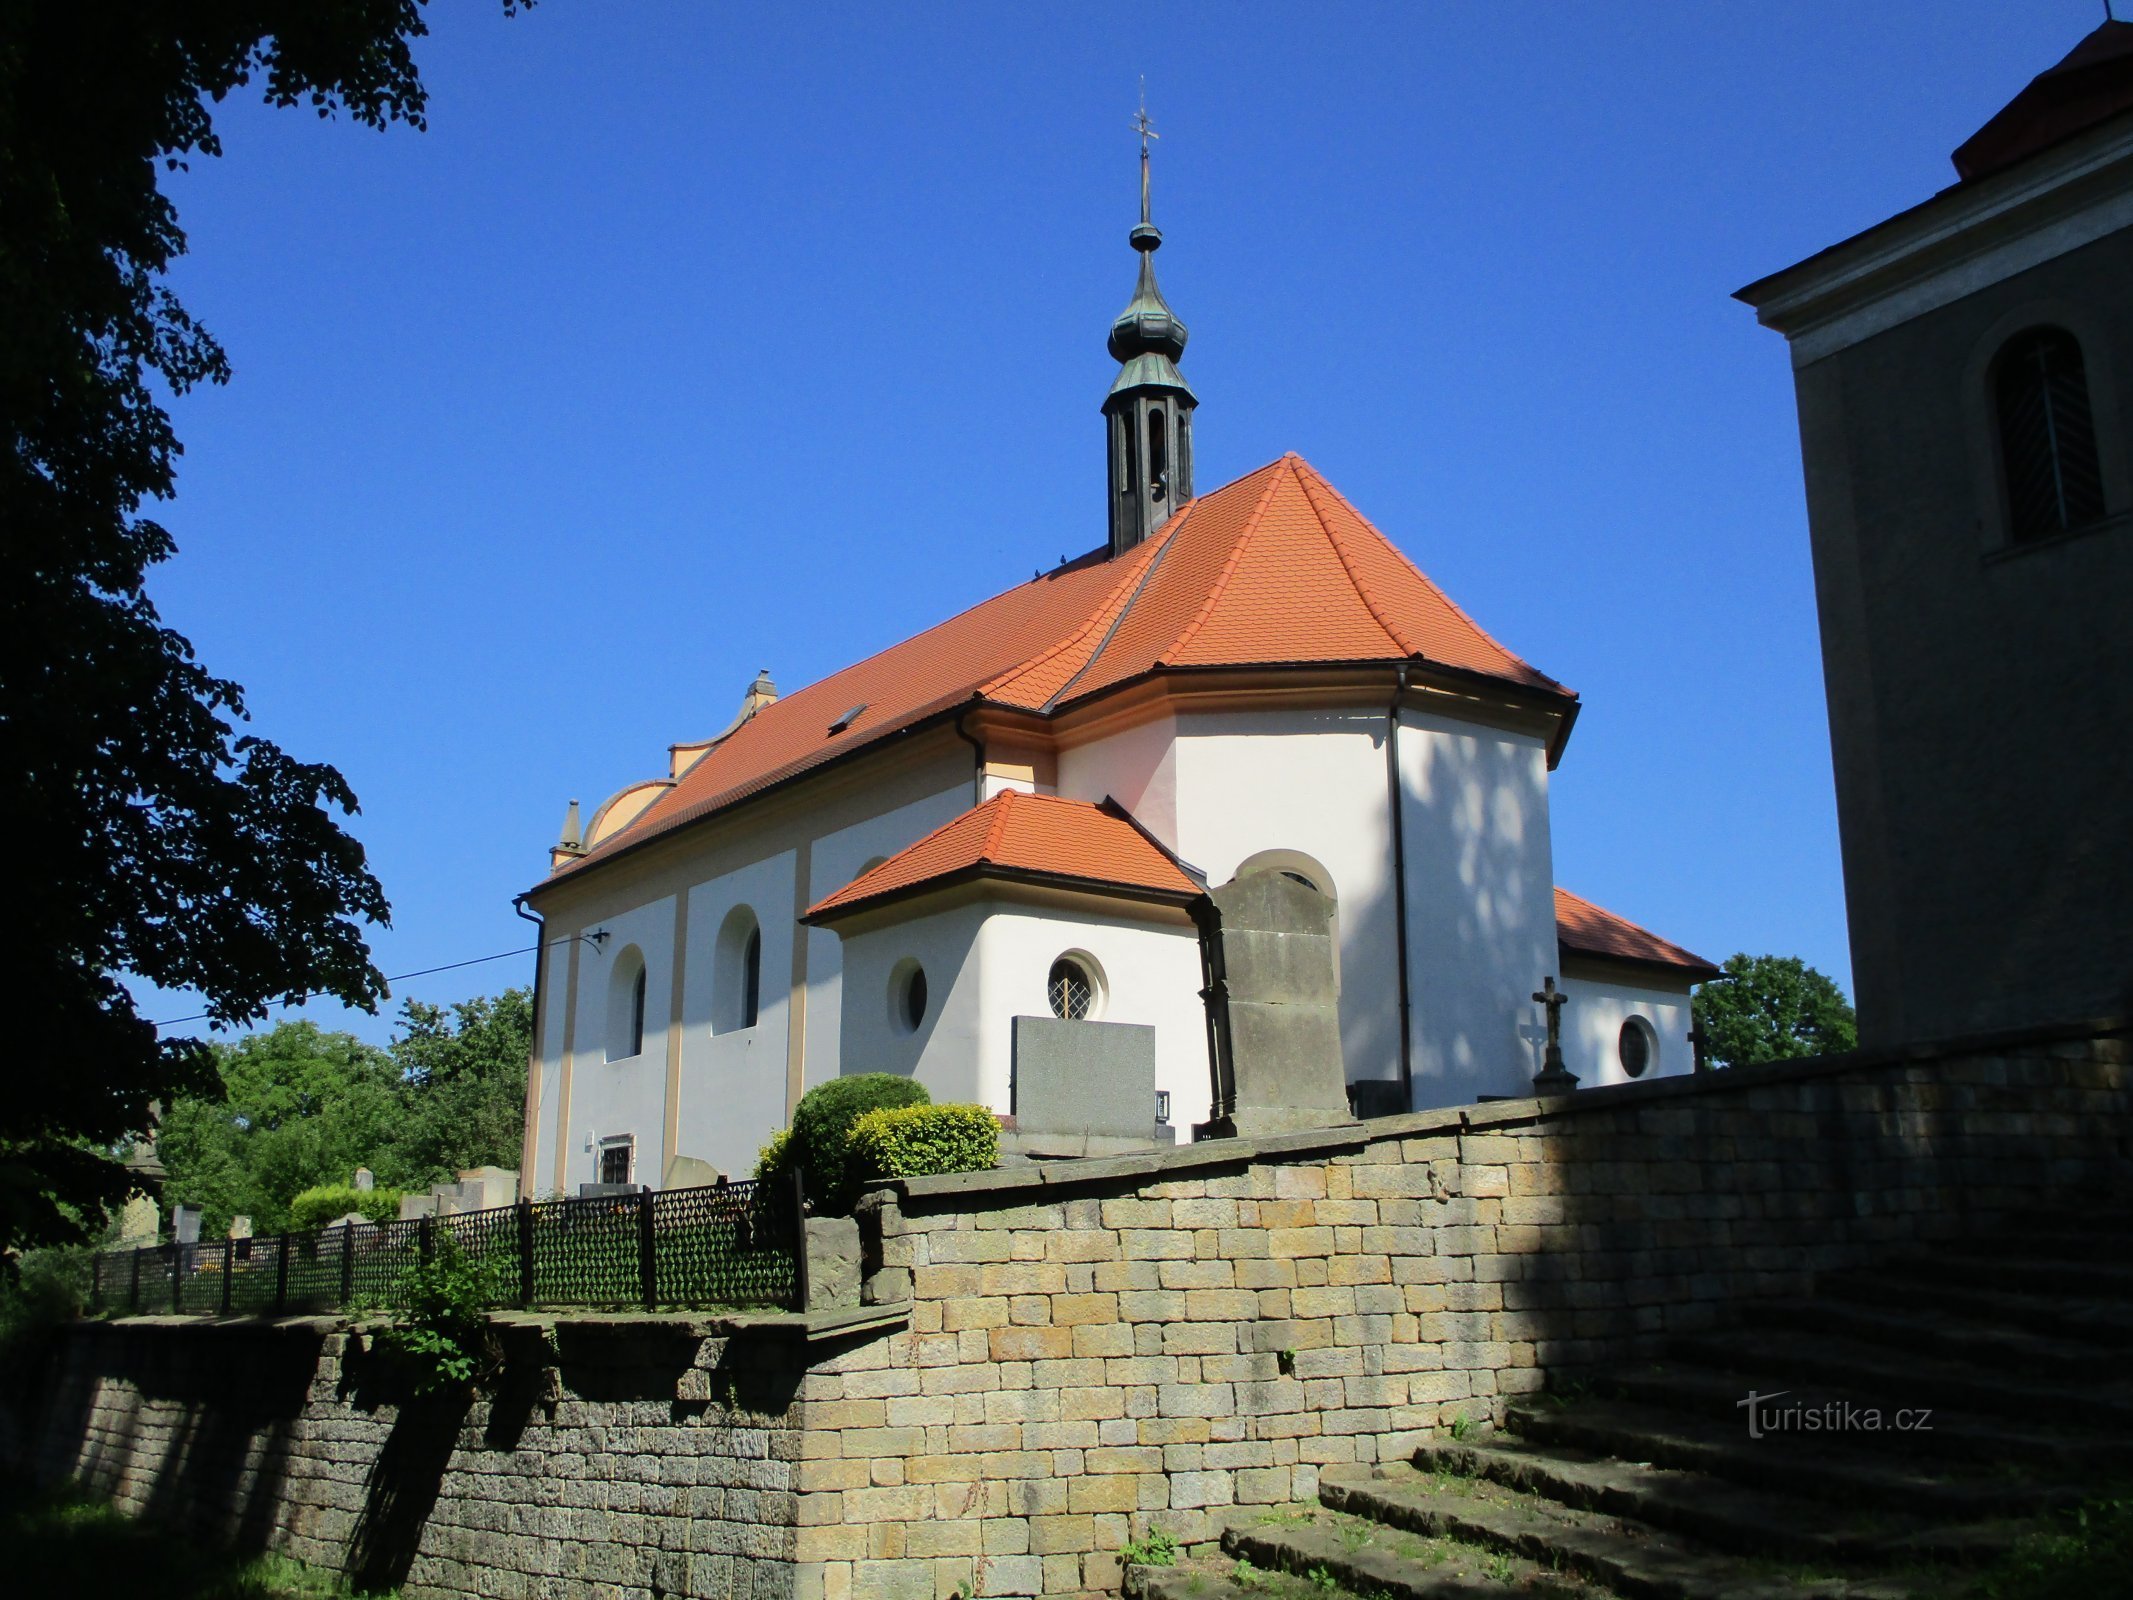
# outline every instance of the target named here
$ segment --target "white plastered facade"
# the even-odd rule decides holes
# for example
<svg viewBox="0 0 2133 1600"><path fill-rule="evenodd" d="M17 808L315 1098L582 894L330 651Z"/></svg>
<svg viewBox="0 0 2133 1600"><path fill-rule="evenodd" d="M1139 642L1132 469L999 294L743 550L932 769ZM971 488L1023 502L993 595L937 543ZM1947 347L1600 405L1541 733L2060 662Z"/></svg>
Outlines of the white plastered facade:
<svg viewBox="0 0 2133 1600"><path fill-rule="evenodd" d="M971 886L882 908L827 928L802 925L799 913L1004 786L1114 801L1211 886L1262 867L1300 871L1336 901L1344 1069L1348 1080L1398 1080L1402 1069L1399 898L1395 890L1388 680L1382 696L1196 706L1187 696L1057 736L1052 781L976 773L972 748L949 733L867 758L839 777L809 780L660 841L647 868L608 867L543 899L552 937L605 929L605 939L576 949L550 948L529 1135L528 1193L570 1192L596 1178L601 1139L632 1136L634 1181L655 1183L677 1153L742 1177L801 1091L841 1072L914 1072L935 1096L1009 1110L1013 1017L1048 1015L1045 981L1059 954L1086 952L1105 976L1105 1020L1154 1026L1159 1078L1180 1129L1207 1116L1211 1086L1198 935L1182 913L1085 897L1070 904ZM1555 941L1547 730L1478 714L1454 696L1411 694L1400 712L1398 740L1412 1105L1419 1108L1529 1092L1546 1036L1532 992L1552 973L1571 997L1563 1022L1566 1063L1586 1086L1622 1080L1616 1042L1625 1016L1646 1016L1659 1046L1651 1075L1688 1070L1686 995L1592 963L1567 976ZM759 1012L753 1027L719 1032L721 928L744 905L760 926ZM645 1045L634 1059L605 1059L616 960L629 948L642 953L647 975ZM901 1029L891 1011L891 973L909 961L926 969L929 1013L916 1032Z"/></svg>

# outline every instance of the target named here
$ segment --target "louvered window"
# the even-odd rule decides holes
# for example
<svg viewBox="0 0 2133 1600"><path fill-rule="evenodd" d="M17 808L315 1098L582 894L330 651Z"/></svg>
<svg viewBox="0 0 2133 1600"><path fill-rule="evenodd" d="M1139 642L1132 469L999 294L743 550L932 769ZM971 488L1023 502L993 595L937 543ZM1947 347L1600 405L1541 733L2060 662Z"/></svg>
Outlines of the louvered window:
<svg viewBox="0 0 2133 1600"><path fill-rule="evenodd" d="M2019 335L2002 350L1995 367L1995 395L2012 540L2023 543L2084 526L2102 517L2104 510L2099 463L2083 357L2078 341L2061 328L2037 328Z"/></svg>

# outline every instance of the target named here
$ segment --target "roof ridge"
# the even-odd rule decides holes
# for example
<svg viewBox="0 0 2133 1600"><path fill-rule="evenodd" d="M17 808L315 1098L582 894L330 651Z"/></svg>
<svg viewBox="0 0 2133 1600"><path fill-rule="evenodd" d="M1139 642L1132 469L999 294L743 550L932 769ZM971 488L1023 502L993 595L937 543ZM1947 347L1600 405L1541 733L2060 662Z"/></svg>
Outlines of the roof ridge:
<svg viewBox="0 0 2133 1600"><path fill-rule="evenodd" d="M1310 464L1299 459L1302 469L1297 477L1307 502L1355 591L1372 617L1404 654L1411 657L1427 655L1392 620L1367 581L1360 573L1346 543L1320 503L1319 490L1323 489L1342 499ZM1351 504L1346 508L1360 518Z"/></svg>
<svg viewBox="0 0 2133 1600"><path fill-rule="evenodd" d="M1197 502L1188 502L1161 528L1133 551L1133 558L1122 566L1120 578L1074 632L1050 647L982 685L981 696L990 699L1007 686L1033 674L1047 664L1072 651L1095 633L1108 615L1111 619L1086 659L1067 676L1068 687L1089 669L1162 559L1175 527ZM1043 701L1039 709L1048 709L1058 698L1057 692Z"/></svg>
<svg viewBox="0 0 2133 1600"><path fill-rule="evenodd" d="M1198 610L1168 647L1156 653L1155 665L1166 665L1169 658L1182 651L1205 623L1227 588L1242 558L1242 554L1256 533L1275 490L1285 472L1293 475L1295 468L1290 464L1301 459L1292 451L1271 464L1267 484L1231 548L1230 553Z"/></svg>
<svg viewBox="0 0 2133 1600"><path fill-rule="evenodd" d="M1380 530L1334 486L1305 461L1303 468L1365 528L1385 545L1439 601L1489 645L1501 652L1513 663L1566 693L1575 692L1541 671L1483 627L1398 545ZM1405 640L1388 628L1388 632L1405 648L1409 648ZM1411 653L1428 658L1424 650ZM1342 552L1343 566L1347 566L1347 556ZM1369 596L1364 595L1366 605L1370 604Z"/></svg>
<svg viewBox="0 0 2133 1600"><path fill-rule="evenodd" d="M985 860L993 859L1002 841L1010 808L1009 801L1021 792L1011 789L1003 789L999 794L980 804L979 809L987 805L997 805L996 816L990 822L986 837L978 852L979 858Z"/></svg>

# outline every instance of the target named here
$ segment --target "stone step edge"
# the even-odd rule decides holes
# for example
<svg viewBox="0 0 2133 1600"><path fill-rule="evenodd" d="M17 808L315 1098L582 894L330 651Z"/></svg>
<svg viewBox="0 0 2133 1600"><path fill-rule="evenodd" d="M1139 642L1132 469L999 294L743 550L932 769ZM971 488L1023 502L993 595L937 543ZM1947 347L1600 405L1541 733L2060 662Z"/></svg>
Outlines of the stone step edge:
<svg viewBox="0 0 2133 1600"><path fill-rule="evenodd" d="M1958 1517L1972 1516L1990 1507L2016 1506L2025 1511L2057 1510L2079 1504L2086 1494L2080 1484L1997 1480L1946 1484L1920 1480L1866 1460L1818 1457L1810 1464L1789 1447L1758 1453L1743 1436L1737 1443L1701 1437L1668 1421L1711 1429L1716 1425L1696 1414L1614 1400L1597 1411L1574 1407L1559 1411L1519 1405L1507 1411L1507 1431L1519 1438L1657 1465L1816 1500L1855 1505L1864 1497L1887 1508ZM1651 1417L1621 1416L1620 1409L1651 1411Z"/></svg>
<svg viewBox="0 0 2133 1600"><path fill-rule="evenodd" d="M1314 1570L1324 1570L1339 1586L1356 1594L1376 1597L1389 1594L1395 1600L1470 1600L1474 1597L1569 1594L1570 1589L1549 1584L1550 1575L1514 1552L1502 1552L1516 1563L1509 1581L1473 1580L1446 1574L1390 1551L1369 1547L1350 1549L1332 1530L1310 1527L1279 1528L1232 1524L1222 1536L1224 1552L1262 1566L1304 1577Z"/></svg>
<svg viewBox="0 0 2133 1600"><path fill-rule="evenodd" d="M1747 1486L1688 1470L1614 1459L1583 1463L1549 1459L1534 1448L1510 1444L1423 1444L1415 1451L1416 1468L1486 1481L1576 1510L1667 1530L1708 1548L1741 1557L1865 1567L1934 1556L1939 1529L1911 1518L1898 1535L1855 1533L1828 1528L1829 1507L1757 1485ZM1669 1473L1678 1481L1671 1485L1651 1481L1651 1473ZM1798 1526L1799 1521L1824 1521L1822 1528Z"/></svg>
<svg viewBox="0 0 2133 1600"><path fill-rule="evenodd" d="M1503 1551L1556 1570L1572 1572L1629 1600L1909 1600L1905 1590L1845 1578L1823 1585L1798 1583L1773 1585L1756 1581L1734 1557L1698 1552L1663 1532L1649 1531L1634 1537L1549 1521L1531 1512L1405 1489L1364 1468L1321 1473L1320 1500L1329 1507L1414 1532Z"/></svg>
<svg viewBox="0 0 2133 1600"><path fill-rule="evenodd" d="M1768 1302L1756 1308L1757 1321L1809 1331L1831 1331L1878 1348L1923 1351L1962 1361L1966 1349L1987 1360L2008 1359L2073 1373L2124 1367L2125 1354L2101 1346L2055 1339L2030 1329L1974 1319L1951 1321L1945 1316L1817 1297L1806 1300Z"/></svg>
<svg viewBox="0 0 2133 1600"><path fill-rule="evenodd" d="M1983 1461L2015 1456L2031 1461L2090 1468L2133 1458L2133 1443L2106 1432L2036 1432L2008 1415L1951 1407L1938 1409L1931 1434L1886 1435L1902 1452ZM1724 1416L1738 1417L1738 1400L1755 1385L1746 1375L1721 1364L1679 1359L1662 1363L1659 1371L1626 1370L1604 1375L1597 1387L1617 1403L1640 1405L1709 1422ZM1845 1384L1823 1380L1808 1390L1818 1400L1871 1404L1867 1396Z"/></svg>
<svg viewBox="0 0 2133 1600"><path fill-rule="evenodd" d="M1884 1394L1878 1409L1920 1404L1920 1395L1956 1396L1957 1408L1994 1414L2078 1418L2088 1431L2133 1427L2133 1399L2096 1393L2093 1386L2068 1387L2011 1382L1988 1367L1943 1359L1890 1360L1888 1348L1830 1336L1806 1345L1795 1341L1765 1353L1766 1336L1738 1333L1726 1336L1686 1335L1670 1342L1670 1353L1692 1361L1764 1364L1772 1370L1751 1380L1758 1386L1786 1381L1788 1362L1793 1373L1859 1392L1878 1387ZM1933 1407L1944 1408L1944 1398L1936 1398Z"/></svg>

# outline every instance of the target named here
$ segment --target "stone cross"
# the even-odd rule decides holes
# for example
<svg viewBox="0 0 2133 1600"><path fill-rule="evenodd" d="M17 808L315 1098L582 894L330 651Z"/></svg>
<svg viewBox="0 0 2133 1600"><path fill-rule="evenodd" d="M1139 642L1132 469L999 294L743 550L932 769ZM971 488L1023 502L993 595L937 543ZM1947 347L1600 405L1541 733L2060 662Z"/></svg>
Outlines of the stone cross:
<svg viewBox="0 0 2133 1600"><path fill-rule="evenodd" d="M1544 978L1543 988L1532 995L1532 999L1546 1009L1547 1031L1543 1069L1533 1080L1536 1091L1541 1094L1568 1093L1576 1088L1577 1078L1567 1070L1560 1046L1561 1010L1569 997L1557 989L1553 975Z"/></svg>
<svg viewBox="0 0 2133 1600"><path fill-rule="evenodd" d="M1692 1046L1693 1054L1693 1071L1700 1073L1711 1070L1708 1053L1709 1038L1701 1022L1696 1021L1685 1037Z"/></svg>

